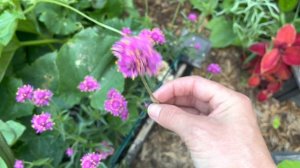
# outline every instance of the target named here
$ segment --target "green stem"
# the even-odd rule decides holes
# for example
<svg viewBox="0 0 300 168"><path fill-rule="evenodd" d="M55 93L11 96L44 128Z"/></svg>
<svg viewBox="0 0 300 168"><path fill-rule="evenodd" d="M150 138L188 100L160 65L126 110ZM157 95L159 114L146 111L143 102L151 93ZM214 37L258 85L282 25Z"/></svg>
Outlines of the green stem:
<svg viewBox="0 0 300 168"><path fill-rule="evenodd" d="M58 43L63 43L63 42L62 40L54 39L47 39L43 40L38 40L28 41L20 42L20 46L24 47L25 46L41 45L43 44Z"/></svg>
<svg viewBox="0 0 300 168"><path fill-rule="evenodd" d="M35 5L34 6L38 3L41 2L43 2L55 4L66 8L69 9L74 12L82 16L88 20L98 25L99 26L107 29L117 33L121 35L122 35L124 34L120 31L110 26L104 24L92 18L78 10L77 9L70 6L61 2L53 0L37 0ZM34 7L30 8L27 9L29 10L25 10L24 14L25 14L31 11Z"/></svg>
<svg viewBox="0 0 300 168"><path fill-rule="evenodd" d="M141 81L142 79L143 84L145 87L153 102L155 103L159 103L159 102L154 96L152 93L152 92L149 86L144 77L145 76L141 76Z"/></svg>
<svg viewBox="0 0 300 168"><path fill-rule="evenodd" d="M178 2L178 5L177 5L175 13L172 20L171 25L174 25L175 22L178 15L178 14L181 4L182 3Z"/></svg>
<svg viewBox="0 0 300 168"><path fill-rule="evenodd" d="M148 0L144 0L145 4L145 17L148 17Z"/></svg>
<svg viewBox="0 0 300 168"><path fill-rule="evenodd" d="M297 18L299 13L300 3L299 1L297 7L294 17L294 22Z"/></svg>

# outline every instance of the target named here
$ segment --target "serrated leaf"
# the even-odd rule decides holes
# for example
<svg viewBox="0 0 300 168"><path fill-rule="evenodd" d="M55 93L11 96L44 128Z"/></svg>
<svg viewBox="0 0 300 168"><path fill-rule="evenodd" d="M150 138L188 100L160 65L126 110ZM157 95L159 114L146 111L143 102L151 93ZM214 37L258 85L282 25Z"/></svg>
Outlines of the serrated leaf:
<svg viewBox="0 0 300 168"><path fill-rule="evenodd" d="M0 101L0 119L5 120L13 119L24 116L31 115L34 107L32 104L28 103L23 104L19 103L16 103L16 99L15 98L18 87L22 86L23 84L21 80L14 78L10 77L12 78L7 78L3 80L0 84L0 94L1 92Z"/></svg>
<svg viewBox="0 0 300 168"><path fill-rule="evenodd" d="M10 41L13 37L14 34L17 27L19 17L20 18L22 18L18 12L14 11L10 12L9 10L5 10L0 16L0 43L1 45L6 46Z"/></svg>
<svg viewBox="0 0 300 168"><path fill-rule="evenodd" d="M1 119L0 122L0 130L5 139L8 144L8 145L12 146L20 137L22 135L26 128L21 124L17 122L11 120L6 122L3 122Z"/></svg>
<svg viewBox="0 0 300 168"><path fill-rule="evenodd" d="M78 33L70 40L62 46L58 54L58 57L56 61L59 72L60 79L59 82L59 89L61 93L70 94L76 97L80 97L82 95L77 87L86 75L93 75L96 79L100 79L102 75L105 71L107 67L111 64L114 58L111 52L111 47L116 38L101 33L95 28L88 28Z"/></svg>
<svg viewBox="0 0 300 168"><path fill-rule="evenodd" d="M289 12L295 9L298 3L298 0L279 0L278 3L279 7L282 12Z"/></svg>
<svg viewBox="0 0 300 168"><path fill-rule="evenodd" d="M39 4L36 10L39 15L40 13L39 20L44 23L48 30L53 33L59 35L68 35L75 32L81 28L82 28L82 26L78 18L79 16L75 13L65 8L47 3L42 3L44 4Z"/></svg>
<svg viewBox="0 0 300 168"><path fill-rule="evenodd" d="M49 89L50 89L55 92L58 86L58 78L59 78L58 74L58 70L56 64L57 53L56 52L52 52L44 55L40 57L34 62L30 65L28 65L21 70L18 74L17 72L18 76L22 78L24 83L32 84L34 87Z"/></svg>
<svg viewBox="0 0 300 168"><path fill-rule="evenodd" d="M190 1L193 6L193 8L195 8L201 11L202 13L207 14L212 14L217 6L219 1L220 0L190 0Z"/></svg>
<svg viewBox="0 0 300 168"><path fill-rule="evenodd" d="M106 99L107 92L111 89L114 88L121 92L123 91L124 87L125 80L121 73L117 71L117 70L116 66L111 66L111 67L107 69L107 70L103 75L100 82L101 85L101 89L94 93L91 97L91 106L97 109L99 109L103 110L104 108L104 102Z"/></svg>

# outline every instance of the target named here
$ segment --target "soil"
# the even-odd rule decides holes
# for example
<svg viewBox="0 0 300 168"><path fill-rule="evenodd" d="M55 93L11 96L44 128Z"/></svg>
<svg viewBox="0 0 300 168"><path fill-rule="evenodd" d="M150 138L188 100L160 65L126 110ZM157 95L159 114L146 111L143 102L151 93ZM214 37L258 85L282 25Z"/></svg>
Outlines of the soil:
<svg viewBox="0 0 300 168"><path fill-rule="evenodd" d="M247 86L247 79L249 75L242 67L241 57L243 56L243 52L239 49L231 47L232 48L220 49L213 49L209 54L206 61L203 63L202 68L194 70L194 75L205 76L205 68L207 64L214 62L219 63L221 66L223 71L220 75L212 77L212 80L216 81L232 89L243 93L250 97L253 103L253 106L257 114L258 122L266 142L270 151L289 151L300 152L300 108L290 101L280 102L274 99L271 99L263 103L258 102L255 97L257 90L251 89ZM189 153L187 149L179 137L175 134L157 125L155 125L144 143L138 156L132 165L132 167L137 168L143 167L148 168L170 168L192 168L193 166ZM152 18L153 22L166 28L172 28L179 29L182 22L182 15L178 16L175 23L180 26L170 25L174 12L176 9L177 5L176 1L164 0L149 0L149 11L148 15ZM134 0L141 13L144 13L144 0ZM279 117L281 121L280 127L277 129L273 128L272 124L274 117ZM188 11L192 8L187 4L179 9L182 10Z"/></svg>

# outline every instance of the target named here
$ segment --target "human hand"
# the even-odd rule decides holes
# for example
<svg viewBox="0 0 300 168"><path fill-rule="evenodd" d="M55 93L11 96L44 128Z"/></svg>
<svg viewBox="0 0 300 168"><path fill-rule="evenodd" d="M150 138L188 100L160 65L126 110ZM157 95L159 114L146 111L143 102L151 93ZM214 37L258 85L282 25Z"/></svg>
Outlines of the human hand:
<svg viewBox="0 0 300 168"><path fill-rule="evenodd" d="M190 151L195 167L220 168L271 168L276 167L267 148L258 126L255 113L252 108L250 100L244 95L229 89L215 82L199 77L192 76L180 78L170 82L164 85L153 94L161 104L151 104L148 109L149 116L159 124L164 127L177 133L185 143Z"/></svg>

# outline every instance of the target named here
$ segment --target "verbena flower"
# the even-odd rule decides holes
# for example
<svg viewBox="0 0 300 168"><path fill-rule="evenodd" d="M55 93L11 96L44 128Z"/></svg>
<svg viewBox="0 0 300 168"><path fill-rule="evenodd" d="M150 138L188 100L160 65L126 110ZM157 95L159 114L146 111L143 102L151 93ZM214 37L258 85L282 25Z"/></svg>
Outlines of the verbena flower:
<svg viewBox="0 0 300 168"><path fill-rule="evenodd" d="M218 74L221 73L222 70L220 66L218 65L220 64L212 63L208 65L210 66L207 67L207 72L214 74Z"/></svg>
<svg viewBox="0 0 300 168"><path fill-rule="evenodd" d="M22 103L23 103L27 100L30 100L32 98L33 94L33 90L34 90L32 86L30 85L23 85L23 86L18 88L16 95L16 101Z"/></svg>
<svg viewBox="0 0 300 168"><path fill-rule="evenodd" d="M127 101L126 100L116 89L112 89L108 92L106 101L104 103L105 110L109 112L114 116L118 116L119 117L123 120L126 120L128 117Z"/></svg>
<svg viewBox="0 0 300 168"><path fill-rule="evenodd" d="M198 15L196 13L192 12L190 14L189 12L188 19L189 20L192 22L196 22L198 19Z"/></svg>
<svg viewBox="0 0 300 168"><path fill-rule="evenodd" d="M35 105L40 107L41 106L48 106L50 101L51 101L51 99L53 95L53 94L50 90L44 89L38 89L34 91L33 94L32 100Z"/></svg>
<svg viewBox="0 0 300 168"><path fill-rule="evenodd" d="M45 113L43 113L39 115L34 115L31 121L32 125L32 128L35 129L36 133L41 133L48 130L52 130L54 125L54 123L51 117L51 114L47 112Z"/></svg>
<svg viewBox="0 0 300 168"><path fill-rule="evenodd" d="M139 34L139 37L144 38L148 38L153 42L156 44L164 44L166 42L165 37L162 31L158 28L154 28L151 30L147 29L143 29Z"/></svg>
<svg viewBox="0 0 300 168"><path fill-rule="evenodd" d="M14 168L24 168L24 164L22 160L16 160L14 164Z"/></svg>
<svg viewBox="0 0 300 168"><path fill-rule="evenodd" d="M148 37L144 36L136 36L128 37L130 36L125 36L113 45L112 49L113 53L118 59L117 63L119 71L123 74L124 77L129 77L133 79L139 75L143 76L147 74L147 75L151 76L156 75L158 71L162 60L161 56L153 47L153 43Z"/></svg>
<svg viewBox="0 0 300 168"><path fill-rule="evenodd" d="M103 158L103 156L101 154L97 153L88 153L84 155L81 159L81 167L84 168L96 168L98 167L100 163Z"/></svg>
<svg viewBox="0 0 300 168"><path fill-rule="evenodd" d="M92 92L97 90L100 89L100 85L94 77L90 76L86 76L84 79L84 81L83 81L79 84L78 89L83 92Z"/></svg>
<svg viewBox="0 0 300 168"><path fill-rule="evenodd" d="M128 36L132 35L132 32L130 28L126 27L124 27L123 29L122 27L122 32L123 34Z"/></svg>
<svg viewBox="0 0 300 168"><path fill-rule="evenodd" d="M73 149L69 147L70 148L67 148L66 152L65 152L68 157L72 157L73 153L74 155L74 150Z"/></svg>

